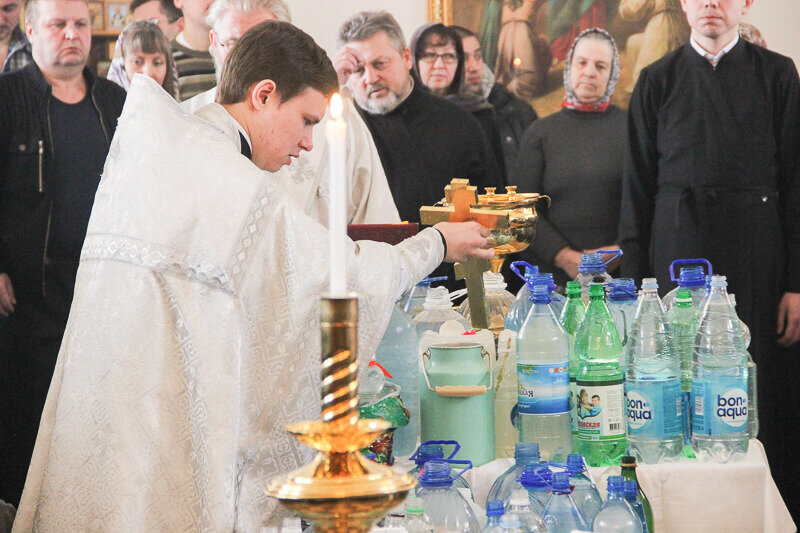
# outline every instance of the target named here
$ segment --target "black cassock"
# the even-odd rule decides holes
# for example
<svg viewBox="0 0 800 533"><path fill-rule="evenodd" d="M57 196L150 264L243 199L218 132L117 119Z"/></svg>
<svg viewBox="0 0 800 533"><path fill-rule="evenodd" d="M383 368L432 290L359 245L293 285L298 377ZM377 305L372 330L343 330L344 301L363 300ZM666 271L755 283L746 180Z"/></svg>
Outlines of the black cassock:
<svg viewBox="0 0 800 533"><path fill-rule="evenodd" d="M760 438L765 445L776 480L791 509L799 496L795 451L800 449L800 422L793 418L795 391L800 384L800 360L796 349L782 350L777 347L776 321L778 304L783 292L800 292L800 174L797 169L800 152L800 82L792 60L741 40L715 67L687 44L643 70L630 101L629 126L629 147L624 170L620 241L624 251L622 275L637 278L657 276L662 293L674 287L667 271L672 260L680 258L707 258L718 273L728 276L729 292L737 294L737 312L752 331L751 353L758 366L758 396L761 421Z"/></svg>

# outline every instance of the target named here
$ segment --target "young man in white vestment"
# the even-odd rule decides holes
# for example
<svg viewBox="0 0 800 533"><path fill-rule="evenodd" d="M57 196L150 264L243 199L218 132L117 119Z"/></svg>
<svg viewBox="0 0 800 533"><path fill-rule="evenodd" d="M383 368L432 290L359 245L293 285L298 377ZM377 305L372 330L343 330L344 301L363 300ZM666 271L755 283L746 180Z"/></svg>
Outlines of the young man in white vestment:
<svg viewBox="0 0 800 533"><path fill-rule="evenodd" d="M320 341L318 300L327 289L327 230L303 213L264 170L275 172L302 151L312 149L311 130L326 112L326 98L338 88L336 73L324 51L306 34L287 23L268 21L254 27L238 41L225 63L216 103L203 110L202 118L187 113L151 79L137 74L133 80L96 196L78 273L74 300L44 412L14 531L169 531L253 531L281 520L277 504L262 492L271 476L302 466L312 454L283 431L287 423L318 418ZM390 318L393 301L445 260L490 256L486 230L474 222L438 224L394 247L381 243L348 241L349 289L359 293L359 355L364 363L373 353Z"/></svg>
<svg viewBox="0 0 800 533"><path fill-rule="evenodd" d="M346 175L348 179L347 222L353 224L398 223L400 219L376 146L366 125L357 112L351 100L346 97L343 117L347 123L347 134ZM329 195L328 172L328 147L324 132L328 117L327 113L313 134L314 149L301 153L299 157L276 173L280 186L290 194L307 214L322 224L327 225ZM218 78L225 59L239 38L254 25L266 20L276 20L291 22L290 9L283 0L216 0L209 9L207 23L210 28L210 51L215 63ZM193 113L216 100L217 86L182 103L183 108Z"/></svg>

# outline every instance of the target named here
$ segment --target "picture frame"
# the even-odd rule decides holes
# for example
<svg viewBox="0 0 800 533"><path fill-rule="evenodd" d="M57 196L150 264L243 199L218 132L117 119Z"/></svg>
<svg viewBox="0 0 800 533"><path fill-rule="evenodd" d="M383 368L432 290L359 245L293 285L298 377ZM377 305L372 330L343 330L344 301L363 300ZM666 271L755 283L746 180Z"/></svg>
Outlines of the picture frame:
<svg viewBox="0 0 800 533"><path fill-rule="evenodd" d="M129 9L128 3L108 2L106 4L106 29L111 30L120 30L124 28L128 17Z"/></svg>
<svg viewBox="0 0 800 533"><path fill-rule="evenodd" d="M105 29L104 5L103 2L97 1L88 2L91 26L92 31L101 31Z"/></svg>

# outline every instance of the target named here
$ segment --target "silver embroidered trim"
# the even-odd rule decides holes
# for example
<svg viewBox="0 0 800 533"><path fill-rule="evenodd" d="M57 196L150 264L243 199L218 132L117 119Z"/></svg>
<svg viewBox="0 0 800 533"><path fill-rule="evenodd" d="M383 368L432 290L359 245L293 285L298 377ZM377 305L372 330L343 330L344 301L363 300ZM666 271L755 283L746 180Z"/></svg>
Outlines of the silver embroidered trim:
<svg viewBox="0 0 800 533"><path fill-rule="evenodd" d="M240 287L244 275L253 257L252 249L261 237L267 220L267 213L272 211L276 200L276 196L273 186L264 184L259 191L251 209L243 225L241 234L236 244L227 269L236 290Z"/></svg>

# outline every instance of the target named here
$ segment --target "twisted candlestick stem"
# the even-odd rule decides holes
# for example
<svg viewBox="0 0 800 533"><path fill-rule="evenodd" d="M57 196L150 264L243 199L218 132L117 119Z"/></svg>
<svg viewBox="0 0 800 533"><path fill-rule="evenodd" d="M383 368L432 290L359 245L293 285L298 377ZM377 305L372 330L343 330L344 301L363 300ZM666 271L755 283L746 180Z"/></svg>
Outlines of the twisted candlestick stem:
<svg viewBox="0 0 800 533"><path fill-rule="evenodd" d="M321 298L320 310L322 341L322 358L321 387L322 407L321 412L323 422L334 427L345 427L355 425L359 417L358 406L357 316L358 310L356 298Z"/></svg>

